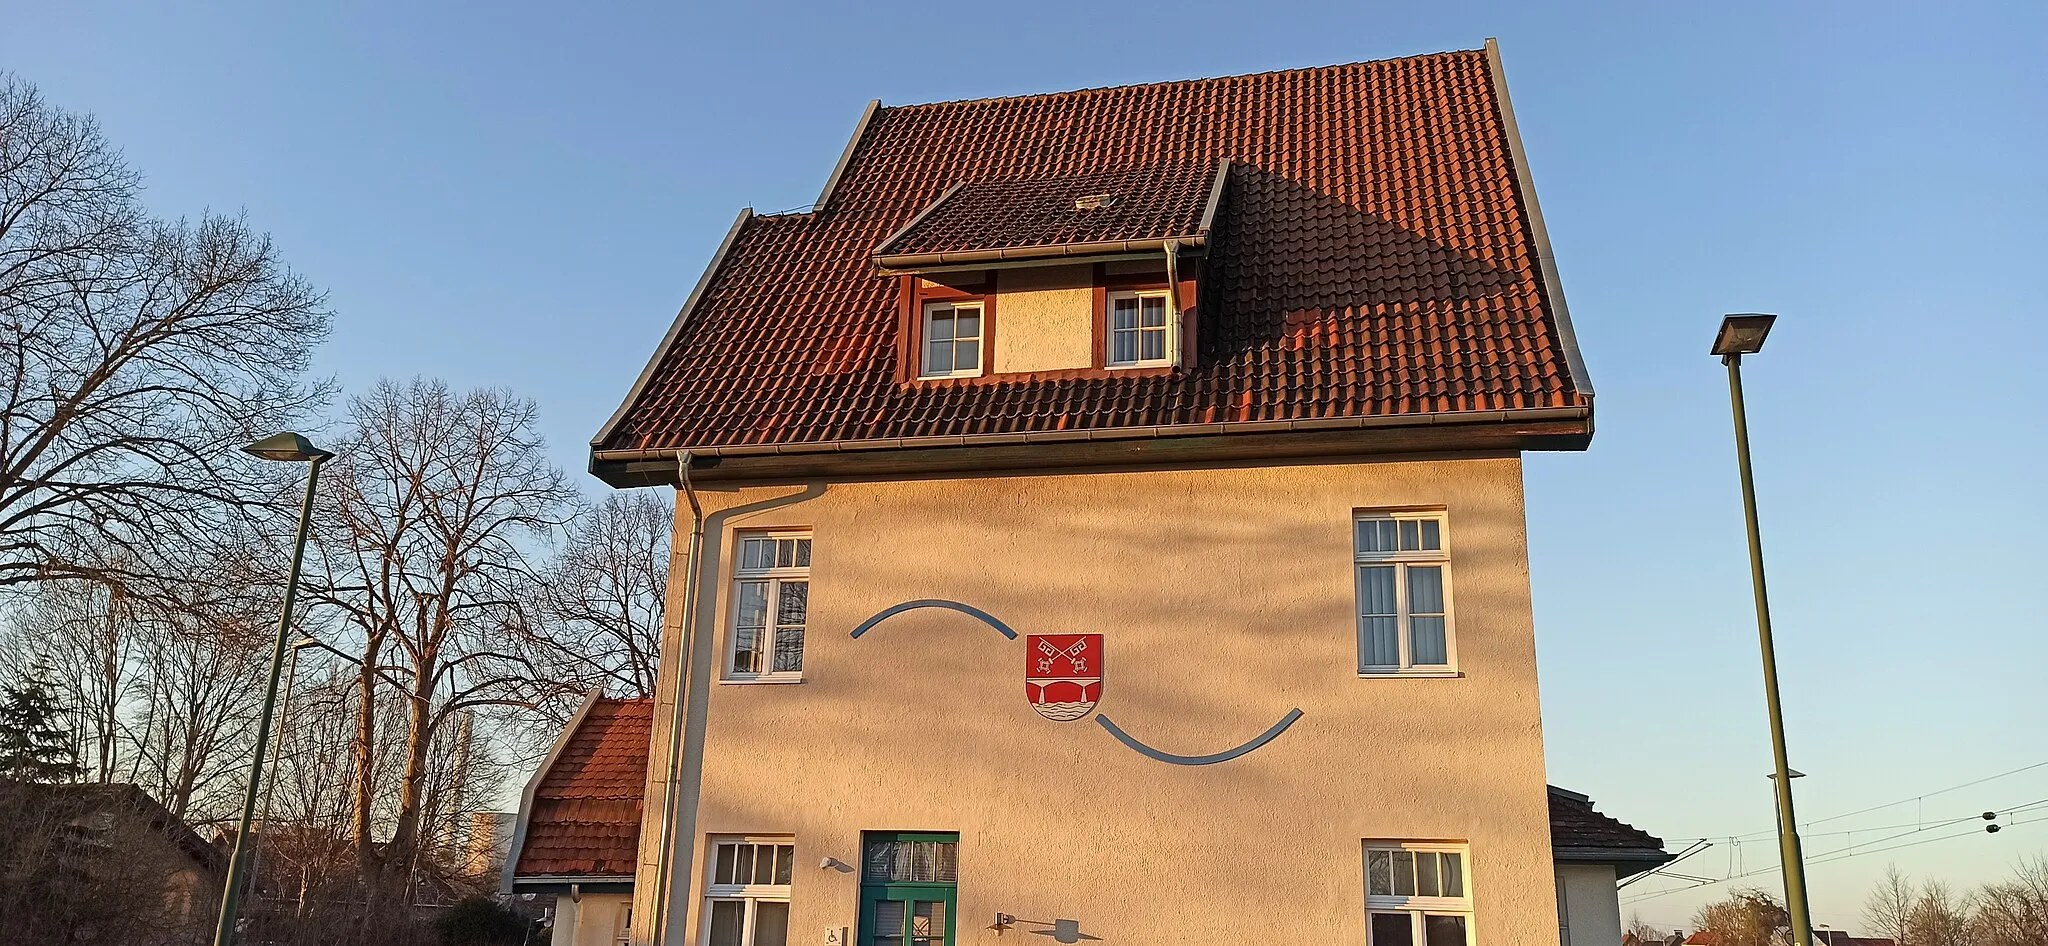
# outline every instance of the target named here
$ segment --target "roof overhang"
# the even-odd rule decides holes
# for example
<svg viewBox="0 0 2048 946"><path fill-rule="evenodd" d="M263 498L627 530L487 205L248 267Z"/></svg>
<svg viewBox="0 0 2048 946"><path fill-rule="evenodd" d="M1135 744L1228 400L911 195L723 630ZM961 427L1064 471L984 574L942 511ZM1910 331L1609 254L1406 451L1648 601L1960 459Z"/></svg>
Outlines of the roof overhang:
<svg viewBox="0 0 2048 946"><path fill-rule="evenodd" d="M678 456L691 454L693 484L726 488L915 477L949 477L973 475L1037 475L1141 469L1213 467L1286 461L1323 462L1385 458L1396 455L1505 454L1528 450L1584 450L1593 432L1591 407L1459 412L1290 421L1273 421L771 445L749 445L592 451L590 472L616 488L678 484Z"/></svg>
<svg viewBox="0 0 2048 946"><path fill-rule="evenodd" d="M577 892L584 894L597 893L631 893L634 888L634 877L630 875L588 875L559 874L555 875L527 875L515 876L506 892L515 894L524 893L549 893L561 895Z"/></svg>
<svg viewBox="0 0 2048 946"><path fill-rule="evenodd" d="M1606 865L1616 867L1617 877L1624 877L1659 867L1673 860L1675 856L1659 848L1633 848L1578 846L1553 846L1553 861L1560 864Z"/></svg>

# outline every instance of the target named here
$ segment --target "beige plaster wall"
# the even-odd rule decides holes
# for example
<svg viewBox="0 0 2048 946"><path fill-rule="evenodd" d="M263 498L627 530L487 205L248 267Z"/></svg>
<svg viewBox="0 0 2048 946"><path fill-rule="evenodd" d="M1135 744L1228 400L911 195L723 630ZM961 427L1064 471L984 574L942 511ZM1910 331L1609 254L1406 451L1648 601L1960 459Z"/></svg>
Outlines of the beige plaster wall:
<svg viewBox="0 0 2048 946"><path fill-rule="evenodd" d="M550 941L551 946L616 946L616 934L622 913L632 902L630 895L585 893L578 901L565 894L557 898L554 924Z"/></svg>
<svg viewBox="0 0 2048 946"><path fill-rule="evenodd" d="M998 271L995 322L994 372L1001 373L1084 368L1092 366L1094 339L1092 274L1089 266L1031 267Z"/></svg>
<svg viewBox="0 0 2048 946"><path fill-rule="evenodd" d="M823 856L858 865L862 830L959 831L958 943L998 943L985 928L998 910L1031 919L1074 918L1106 944L1365 943L1361 839L1451 840L1469 843L1478 943L1554 945L1556 924L1518 458L1508 457L1249 469L942 480L703 494L713 513L700 656L724 653L734 528L810 527L815 539L804 682L785 685L706 683L700 818L692 835L688 943L696 943L706 834L791 834L797 846L791 943L822 943L826 928L858 927L858 875L817 869ZM1357 676L1351 529L1354 509L1422 505L1447 508L1458 678L1364 678ZM1197 755L1240 745L1297 707L1305 716L1272 743L1230 763L1191 767L1159 763L1117 743L1091 718L1059 724L1037 716L1023 697L1024 646L959 613L928 609L896 615L856 641L847 632L878 610L912 598L952 598L987 610L1020 633L1105 633L1106 679L1098 711L1162 751ZM657 823L643 834L642 899L651 897ZM658 709L652 779L664 772L667 704ZM715 512L791 496L785 505L752 515ZM678 546L687 546L688 508L678 517ZM660 784L650 786L650 816L660 812ZM674 698L674 666L664 678L664 700ZM665 654L682 652L673 627Z"/></svg>

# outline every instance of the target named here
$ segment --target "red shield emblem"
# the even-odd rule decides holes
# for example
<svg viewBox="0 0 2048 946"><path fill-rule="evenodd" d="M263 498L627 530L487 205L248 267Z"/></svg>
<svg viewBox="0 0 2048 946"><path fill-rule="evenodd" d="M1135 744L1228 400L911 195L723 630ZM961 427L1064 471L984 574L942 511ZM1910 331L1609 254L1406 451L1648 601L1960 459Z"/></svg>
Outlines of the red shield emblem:
<svg viewBox="0 0 2048 946"><path fill-rule="evenodd" d="M1079 719L1093 709L1099 699L1102 679L1103 649L1101 634L1073 634L1069 635L1027 635L1025 672L1027 697L1038 714L1055 721L1069 721Z"/></svg>

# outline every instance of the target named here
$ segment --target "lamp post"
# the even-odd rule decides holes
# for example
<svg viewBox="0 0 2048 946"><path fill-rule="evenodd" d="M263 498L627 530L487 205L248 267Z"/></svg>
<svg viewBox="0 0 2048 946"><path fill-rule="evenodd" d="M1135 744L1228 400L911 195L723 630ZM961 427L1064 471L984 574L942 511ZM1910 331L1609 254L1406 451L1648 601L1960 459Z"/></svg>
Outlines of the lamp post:
<svg viewBox="0 0 2048 946"><path fill-rule="evenodd" d="M254 744L255 757L252 762L228 873L224 883L219 917L213 942L214 946L228 946L233 942L243 875L254 847L249 841L250 828L260 792L286 650L320 465L334 454L316 447L297 433L280 433L243 447L244 452L266 460L310 463L280 617L271 655L265 699Z"/></svg>
<svg viewBox="0 0 2048 946"><path fill-rule="evenodd" d="M1742 355L1759 353L1775 318L1775 314L1730 314L1724 318L1710 353L1720 356L1728 371L1737 455L1743 498L1767 706L1775 766L1773 776L1786 900L1795 946L1812 946L1811 922L1808 909L1802 849L1796 826L1792 789L1793 772L1788 761L1754 487L1740 368Z"/></svg>

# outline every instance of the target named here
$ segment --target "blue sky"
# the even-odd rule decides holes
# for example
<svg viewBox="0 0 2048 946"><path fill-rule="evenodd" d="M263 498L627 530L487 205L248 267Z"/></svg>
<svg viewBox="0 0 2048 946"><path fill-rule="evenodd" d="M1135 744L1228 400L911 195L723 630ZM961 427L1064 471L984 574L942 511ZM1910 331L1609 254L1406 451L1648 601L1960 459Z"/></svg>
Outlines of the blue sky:
<svg viewBox="0 0 2048 946"><path fill-rule="evenodd" d="M1531 456L1527 476L1550 778L1667 837L1767 833L1772 825L1765 732L1722 368L1704 353L1721 312L1775 310L1784 318L1748 374L1761 498L1802 813L1820 819L2048 760L2042 473L2048 442L2041 385L2048 333L2038 284L2048 252L2048 61L2038 46L2048 15L2040 4L1580 4L1567 11L1523 3L826 4L454 5L422 3L134 5L5 1L0 60L66 107L94 112L146 176L160 213L243 210L305 275L330 290L338 328L320 363L349 386L417 373L513 388L541 402L552 447L568 468L646 358L740 206L782 211L813 200L867 99L905 103L1266 70L1465 48L1497 36L1598 401L1600 430L1590 453ZM1818 919L1854 926L1868 880L1887 863L1968 885L2048 847L2048 826L2024 826L1815 866ZM2048 798L2048 766L1813 829L1916 824ZM1633 906L1656 923L1681 923L1701 896L1686 892ZM1723 842L1687 869L1719 877L1733 858ZM1752 869L1773 857L1767 837L1742 844L1739 861ZM1808 841L1815 854L1852 840L1831 834Z"/></svg>

